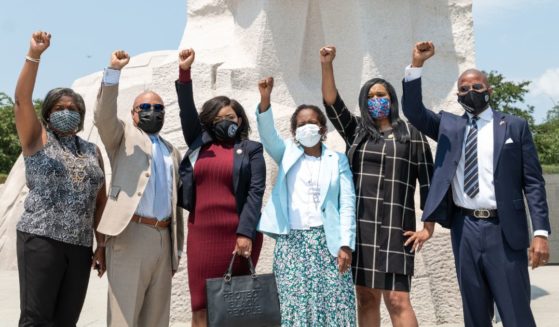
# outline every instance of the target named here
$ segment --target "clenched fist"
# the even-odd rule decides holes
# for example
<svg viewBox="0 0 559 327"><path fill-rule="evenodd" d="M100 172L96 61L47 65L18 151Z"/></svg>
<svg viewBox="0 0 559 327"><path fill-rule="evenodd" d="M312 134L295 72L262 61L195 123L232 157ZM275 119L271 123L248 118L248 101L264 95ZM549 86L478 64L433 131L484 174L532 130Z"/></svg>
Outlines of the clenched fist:
<svg viewBox="0 0 559 327"><path fill-rule="evenodd" d="M268 77L264 79L262 79L258 82L258 86L261 97L259 108L260 112L262 112L267 111L270 105L270 100L273 87L274 83L274 81L273 77Z"/></svg>
<svg viewBox="0 0 559 327"><path fill-rule="evenodd" d="M323 64L332 63L336 55L336 48L333 46L325 46L320 49L320 58L321 64Z"/></svg>
<svg viewBox="0 0 559 327"><path fill-rule="evenodd" d="M258 86L261 96L269 99L271 96L272 88L273 90L274 81L273 77L268 77L259 81Z"/></svg>
<svg viewBox="0 0 559 327"><path fill-rule="evenodd" d="M425 61L432 57L435 53L435 45L431 42L417 42L413 50L412 63L412 67L422 67Z"/></svg>
<svg viewBox="0 0 559 327"><path fill-rule="evenodd" d="M28 55L35 59L39 59L41 55L50 45L51 34L47 32L37 31L32 34Z"/></svg>
<svg viewBox="0 0 559 327"><path fill-rule="evenodd" d="M186 70L190 69L193 62L195 58L195 51L191 48L189 49L185 49L180 51L179 54L179 65L180 69L185 70Z"/></svg>
<svg viewBox="0 0 559 327"><path fill-rule="evenodd" d="M126 66L129 62L130 61L130 57L127 52L126 52L122 50L117 50L112 53L110 61L110 65L109 67L116 70L120 70Z"/></svg>

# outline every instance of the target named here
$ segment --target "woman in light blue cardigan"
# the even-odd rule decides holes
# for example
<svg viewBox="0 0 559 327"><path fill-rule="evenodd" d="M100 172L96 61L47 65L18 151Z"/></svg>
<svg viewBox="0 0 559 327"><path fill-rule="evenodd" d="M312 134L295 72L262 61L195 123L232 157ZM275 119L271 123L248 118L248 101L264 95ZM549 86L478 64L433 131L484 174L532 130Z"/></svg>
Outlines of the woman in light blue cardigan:
<svg viewBox="0 0 559 327"><path fill-rule="evenodd" d="M273 267L278 287L283 326L355 326L355 296L350 272L352 253L355 247L355 194L352 174L345 154L330 151L322 142L327 132L326 117L318 107L310 105L300 105L291 117L291 131L295 140L281 138L276 130L270 105L270 98L274 79L268 78L259 82L261 100L256 113L258 130L265 150L279 166L276 182L269 200L263 211L258 230L276 239Z"/></svg>

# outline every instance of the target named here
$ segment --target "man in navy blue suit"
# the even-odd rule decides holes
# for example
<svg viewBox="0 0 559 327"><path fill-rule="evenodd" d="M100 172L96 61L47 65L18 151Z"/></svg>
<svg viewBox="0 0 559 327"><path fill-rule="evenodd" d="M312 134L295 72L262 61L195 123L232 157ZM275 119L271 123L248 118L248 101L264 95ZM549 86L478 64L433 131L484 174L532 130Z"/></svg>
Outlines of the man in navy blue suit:
<svg viewBox="0 0 559 327"><path fill-rule="evenodd" d="M528 270L529 262L533 269L546 263L549 257L547 238L550 230L544 180L531 133L524 119L493 110L488 106L492 90L484 73L472 68L463 72L458 79L458 101L466 111L462 116L442 111L435 113L425 108L422 101L421 74L423 63L435 54L435 48L431 42L420 42L414 46L412 64L406 68L403 86L403 111L411 123L420 131L438 143L431 186L424 209L422 220L438 222L445 227L450 228L458 281L462 297L465 325L475 327L490 327L495 301L505 327L515 326L524 327L536 326L530 307L530 286ZM433 232L429 230L427 235L418 235L409 240L418 249ZM524 201L524 196L527 201L534 234L531 246L529 239L529 229Z"/></svg>

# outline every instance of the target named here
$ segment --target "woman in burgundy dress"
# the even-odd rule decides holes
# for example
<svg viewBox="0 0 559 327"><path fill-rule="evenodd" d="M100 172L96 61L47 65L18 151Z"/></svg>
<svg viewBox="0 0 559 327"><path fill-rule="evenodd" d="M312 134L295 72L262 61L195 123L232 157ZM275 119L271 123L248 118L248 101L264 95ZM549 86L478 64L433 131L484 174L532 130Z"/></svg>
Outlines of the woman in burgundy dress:
<svg viewBox="0 0 559 327"><path fill-rule="evenodd" d="M256 227L259 221L265 185L266 173L262 144L248 140L250 128L244 109L237 101L221 96L210 99L203 106L199 115L194 104L190 71L196 53L191 49L180 51L179 58L180 74L176 83L182 128L185 140L189 148L180 166L182 185L179 191L179 199L181 206L190 212L188 223L187 246L187 255L189 284L193 316L192 326L207 326L205 283L207 278L214 278L223 276L234 252L245 257L251 257L256 265L262 245L262 235L256 232ZM237 257L233 272L238 275L249 274L248 265Z"/></svg>

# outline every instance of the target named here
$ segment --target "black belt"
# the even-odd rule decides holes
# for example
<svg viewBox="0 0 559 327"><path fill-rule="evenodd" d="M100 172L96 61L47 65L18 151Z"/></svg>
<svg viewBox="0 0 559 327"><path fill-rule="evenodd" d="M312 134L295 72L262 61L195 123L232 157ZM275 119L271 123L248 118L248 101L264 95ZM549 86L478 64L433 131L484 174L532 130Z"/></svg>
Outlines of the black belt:
<svg viewBox="0 0 559 327"><path fill-rule="evenodd" d="M495 209L468 209L460 207L459 208L463 215L470 216L480 219L484 219L493 218L498 216L498 211Z"/></svg>

